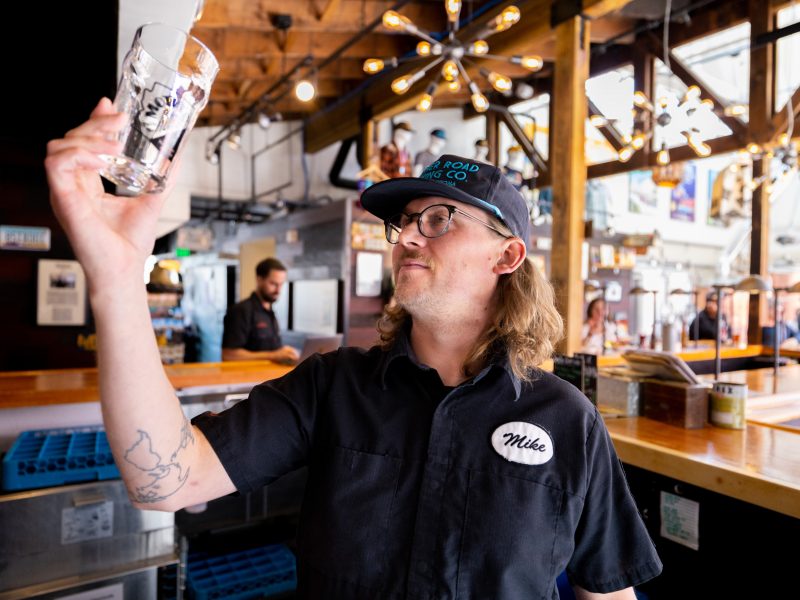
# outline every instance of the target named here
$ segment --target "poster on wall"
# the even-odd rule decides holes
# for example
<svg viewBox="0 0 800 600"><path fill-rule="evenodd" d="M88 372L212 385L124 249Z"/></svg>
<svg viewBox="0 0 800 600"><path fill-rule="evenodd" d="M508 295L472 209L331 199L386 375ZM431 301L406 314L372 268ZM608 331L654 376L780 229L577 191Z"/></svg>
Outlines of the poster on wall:
<svg viewBox="0 0 800 600"><path fill-rule="evenodd" d="M358 252L356 259L356 284L355 295L361 297L377 297L381 295L381 286L383 274L383 255L378 253L368 252Z"/></svg>
<svg viewBox="0 0 800 600"><path fill-rule="evenodd" d="M683 171L683 175L681 180L671 193L670 214L671 219L689 222L694 222L695 218L696 190L696 165L692 163L686 163Z"/></svg>
<svg viewBox="0 0 800 600"><path fill-rule="evenodd" d="M630 213L653 216L657 216L658 212L658 204L657 187L653 181L651 171L632 171L630 175L629 202L629 209Z"/></svg>
<svg viewBox="0 0 800 600"><path fill-rule="evenodd" d="M86 324L86 290L85 275L78 261L42 259L38 261L37 296L37 325L51 325L70 326Z"/></svg>

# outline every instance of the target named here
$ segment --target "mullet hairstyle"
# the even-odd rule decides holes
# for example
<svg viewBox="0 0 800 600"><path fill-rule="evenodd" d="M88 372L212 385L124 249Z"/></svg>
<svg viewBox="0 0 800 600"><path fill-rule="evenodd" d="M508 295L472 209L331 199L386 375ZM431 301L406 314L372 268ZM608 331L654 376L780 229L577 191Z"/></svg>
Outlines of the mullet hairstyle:
<svg viewBox="0 0 800 600"><path fill-rule="evenodd" d="M472 376L471 366L485 366L498 354L507 353L510 369L521 381L531 381L536 368L552 355L556 344L563 337L563 321L555 306L554 292L551 284L539 271L530 258L526 258L514 272L500 275L495 293L496 307L494 319L467 356L463 368L465 375ZM386 350L393 345L399 333L412 318L407 311L392 301L385 306L377 325L382 347ZM489 221L508 237L515 237L505 225L494 217Z"/></svg>

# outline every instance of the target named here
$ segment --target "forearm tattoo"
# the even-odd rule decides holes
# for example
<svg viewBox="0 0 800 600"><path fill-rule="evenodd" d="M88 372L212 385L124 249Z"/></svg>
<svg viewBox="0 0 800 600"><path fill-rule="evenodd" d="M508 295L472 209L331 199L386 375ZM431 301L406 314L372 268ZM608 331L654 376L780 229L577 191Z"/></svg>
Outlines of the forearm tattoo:
<svg viewBox="0 0 800 600"><path fill-rule="evenodd" d="M182 451L195 442L191 424L188 419L184 419L179 444L165 464L160 454L154 451L150 436L146 431L138 430L139 438L125 453L124 457L127 462L143 472L149 477L149 481L144 485L136 487L131 493L132 500L141 503L153 503L161 501L176 493L188 479L189 473L189 468L182 465L181 459Z"/></svg>

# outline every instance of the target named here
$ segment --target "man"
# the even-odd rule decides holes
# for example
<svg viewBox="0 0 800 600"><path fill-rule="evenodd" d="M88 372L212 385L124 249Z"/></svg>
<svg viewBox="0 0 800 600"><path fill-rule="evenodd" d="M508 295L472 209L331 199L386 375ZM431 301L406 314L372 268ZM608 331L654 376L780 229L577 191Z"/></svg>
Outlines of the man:
<svg viewBox="0 0 800 600"><path fill-rule="evenodd" d="M189 424L162 369L149 323L140 269L151 248L162 195L117 199L103 194L97 174L102 153L114 154L119 147L106 139L124 124L104 99L88 122L49 144L46 162L52 203L85 270L98 331L100 390L109 441L133 503L144 509L174 510L231 493L256 489L305 464L310 468L297 539L298 597L332 599L467 598L507 599L555 597L555 578L566 568L579 599L634 600L631 586L657 575L662 567L637 512L603 422L595 408L574 387L534 367L550 353L562 330L551 287L525 256L530 227L524 202L496 167L450 156L437 160L418 178L391 180L374 185L361 197L364 206L385 221L387 238L392 244L396 294L379 324L383 344L367 351L350 347L308 359L285 377L256 386L247 400L218 415L206 413Z"/></svg>
<svg viewBox="0 0 800 600"><path fill-rule="evenodd" d="M692 322L689 329L689 340L706 339L716 340L716 328L715 321L718 310L718 296L716 292L709 292L706 296L706 305L696 316ZM724 314L720 313L720 338L722 342L728 339L728 325Z"/></svg>
<svg viewBox="0 0 800 600"><path fill-rule="evenodd" d="M271 306L278 298L286 279L286 267L276 258L267 258L257 264L256 271L256 289L249 297L230 308L225 315L222 345L222 361L245 360L270 360L278 362L292 362L298 359L298 353L293 347L282 345L277 321Z"/></svg>

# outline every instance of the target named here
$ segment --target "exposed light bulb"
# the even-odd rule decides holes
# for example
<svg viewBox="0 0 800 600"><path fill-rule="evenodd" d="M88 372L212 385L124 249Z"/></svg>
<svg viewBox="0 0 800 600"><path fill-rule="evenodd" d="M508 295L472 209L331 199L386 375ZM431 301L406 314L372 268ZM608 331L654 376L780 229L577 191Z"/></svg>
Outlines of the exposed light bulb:
<svg viewBox="0 0 800 600"><path fill-rule="evenodd" d="M732 104L734 105L726 106L723 110L724 116L742 116L748 112L748 106L741 104Z"/></svg>
<svg viewBox="0 0 800 600"><path fill-rule="evenodd" d="M712 99L706 98L707 99L703 99L700 103L701 107L704 107L711 111L715 110L714 109L714 103Z"/></svg>
<svg viewBox="0 0 800 600"><path fill-rule="evenodd" d="M634 149L634 150L638 150L642 148L647 138L646 134L640 133L636 133L632 138L630 144Z"/></svg>
<svg viewBox="0 0 800 600"><path fill-rule="evenodd" d="M633 101L634 105L638 107L643 109L652 110L652 106L644 92L640 91L635 91L633 97Z"/></svg>
<svg viewBox="0 0 800 600"><path fill-rule="evenodd" d="M453 23L457 22L460 12L462 4L461 0L444 0L445 9L449 21Z"/></svg>
<svg viewBox="0 0 800 600"><path fill-rule="evenodd" d="M421 112L425 112L429 111L432 106L433 99L431 95L425 92L417 104L415 109Z"/></svg>
<svg viewBox="0 0 800 600"><path fill-rule="evenodd" d="M661 148L657 154L656 160L658 165L665 166L670 163L670 155L668 150L666 144L662 144Z"/></svg>
<svg viewBox="0 0 800 600"><path fill-rule="evenodd" d="M295 95L301 102L309 102L315 97L316 93L315 87L309 80L300 80L295 87Z"/></svg>
<svg viewBox="0 0 800 600"><path fill-rule="evenodd" d="M271 120L269 116L265 112L261 112L258 116L257 120L260 127L265 130L270 126Z"/></svg>
<svg viewBox="0 0 800 600"><path fill-rule="evenodd" d="M690 85L687 89L681 102L687 102L691 100L699 98L701 94L700 88L696 85Z"/></svg>
<svg viewBox="0 0 800 600"><path fill-rule="evenodd" d="M522 56L512 56L510 61L514 64L518 64L524 68L533 71L539 71L543 66L543 60L541 56L535 55L526 55Z"/></svg>
<svg viewBox="0 0 800 600"><path fill-rule="evenodd" d="M469 52L476 55L486 55L489 51L489 45L485 40L479 39L472 43L469 48Z"/></svg>
<svg viewBox="0 0 800 600"><path fill-rule="evenodd" d="M447 60L444 64L441 71L442 77L447 81L453 81L457 79L459 74L459 70L456 62L452 60Z"/></svg>
<svg viewBox="0 0 800 600"><path fill-rule="evenodd" d="M590 116L589 120L591 125L598 128L607 125L607 120L603 117L599 115L595 114Z"/></svg>
<svg viewBox="0 0 800 600"><path fill-rule="evenodd" d="M391 84L391 88L396 94L400 95L406 93L411 86L411 75L405 75L394 80Z"/></svg>
<svg viewBox="0 0 800 600"><path fill-rule="evenodd" d="M489 22L489 27L493 29L496 32L500 32L505 31L511 27L519 21L521 13L518 7L513 5L506 7L496 18Z"/></svg>
<svg viewBox="0 0 800 600"><path fill-rule="evenodd" d="M454 93L460 91L461 87L460 83L457 79L446 83L446 85L449 92Z"/></svg>
<svg viewBox="0 0 800 600"><path fill-rule="evenodd" d="M632 140L632 135L627 133L625 133L624 135L623 133L622 139L625 144L630 144Z"/></svg>
<svg viewBox="0 0 800 600"><path fill-rule="evenodd" d="M631 146L624 146L618 153L618 160L621 162L628 162L633 155L635 151Z"/></svg>
<svg viewBox="0 0 800 600"><path fill-rule="evenodd" d="M416 51L419 56L429 56L431 53L431 44L426 41L420 41L416 47Z"/></svg>
<svg viewBox="0 0 800 600"><path fill-rule="evenodd" d="M667 108L669 102L667 96L663 96L658 99L658 104L661 109L666 109L666 106Z"/></svg>
<svg viewBox="0 0 800 600"><path fill-rule="evenodd" d="M698 156L703 157L708 157L711 153L711 147L698 137L694 131L690 132L682 131L682 134L687 140L688 145L693 149Z"/></svg>
<svg viewBox="0 0 800 600"><path fill-rule="evenodd" d="M487 111L489 107L489 102L485 95L483 95L475 82L470 82L471 101L475 110L480 113Z"/></svg>
<svg viewBox="0 0 800 600"><path fill-rule="evenodd" d="M238 150L241 145L241 136L238 130L230 133L226 140L229 147L234 150Z"/></svg>
<svg viewBox="0 0 800 600"><path fill-rule="evenodd" d="M779 145L783 146L787 146L789 143L789 137L788 133L783 133L779 135L778 140Z"/></svg>
<svg viewBox="0 0 800 600"><path fill-rule="evenodd" d="M757 143L751 142L746 147L747 151L751 154L758 154L761 152L761 148Z"/></svg>
<svg viewBox="0 0 800 600"><path fill-rule="evenodd" d="M384 27L391 30L400 31L407 31L412 24L411 20L397 12L393 10L388 10L383 15L382 20Z"/></svg>
<svg viewBox="0 0 800 600"><path fill-rule="evenodd" d="M369 74L374 74L379 72L383 70L385 65L384 61L380 59L374 58L370 58L365 60L363 64L363 71Z"/></svg>
<svg viewBox="0 0 800 600"><path fill-rule="evenodd" d="M489 72L487 79L496 91L503 93L510 91L512 87L512 80L506 76L496 72L491 71L493 72Z"/></svg>

